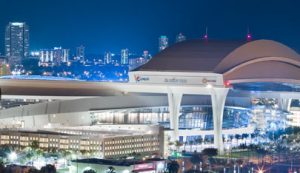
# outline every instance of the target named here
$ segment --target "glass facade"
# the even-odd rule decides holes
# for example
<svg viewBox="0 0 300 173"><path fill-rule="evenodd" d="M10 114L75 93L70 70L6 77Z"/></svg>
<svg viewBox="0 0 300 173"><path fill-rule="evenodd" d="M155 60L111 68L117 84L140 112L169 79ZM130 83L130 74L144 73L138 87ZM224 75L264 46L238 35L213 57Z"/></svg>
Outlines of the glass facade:
<svg viewBox="0 0 300 173"><path fill-rule="evenodd" d="M167 107L158 107L156 108L146 108L138 109L122 110L102 112L95 112L91 113L93 124L160 124L166 128L170 128L170 116L169 111ZM190 129L209 130L213 130L213 123L212 106L188 106L186 107L181 107L180 111L179 122L179 129ZM225 107L223 119L223 129L228 129L246 127L252 121L251 110L247 109L232 107Z"/></svg>

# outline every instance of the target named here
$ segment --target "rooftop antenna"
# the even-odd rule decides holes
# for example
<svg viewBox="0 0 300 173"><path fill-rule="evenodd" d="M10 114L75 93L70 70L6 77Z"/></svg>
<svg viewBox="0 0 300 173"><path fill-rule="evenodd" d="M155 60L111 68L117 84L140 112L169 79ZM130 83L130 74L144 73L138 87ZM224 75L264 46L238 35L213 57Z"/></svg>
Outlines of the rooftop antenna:
<svg viewBox="0 0 300 173"><path fill-rule="evenodd" d="M206 29L204 37L206 40L208 37L208 27L206 25Z"/></svg>
<svg viewBox="0 0 300 173"><path fill-rule="evenodd" d="M247 27L247 38L249 42L251 39L250 30L249 32L249 27Z"/></svg>

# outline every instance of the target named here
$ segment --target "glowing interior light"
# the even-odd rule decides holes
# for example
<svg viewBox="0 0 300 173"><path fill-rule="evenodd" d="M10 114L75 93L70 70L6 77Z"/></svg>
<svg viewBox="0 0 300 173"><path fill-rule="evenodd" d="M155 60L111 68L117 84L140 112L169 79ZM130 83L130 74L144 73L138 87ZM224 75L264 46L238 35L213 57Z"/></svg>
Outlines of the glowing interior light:
<svg viewBox="0 0 300 173"><path fill-rule="evenodd" d="M208 38L208 36L206 35L204 35L204 38Z"/></svg>
<svg viewBox="0 0 300 173"><path fill-rule="evenodd" d="M212 88L212 85L209 84L205 87L208 88Z"/></svg>
<svg viewBox="0 0 300 173"><path fill-rule="evenodd" d="M250 36L248 33L247 38L251 38L251 34Z"/></svg>

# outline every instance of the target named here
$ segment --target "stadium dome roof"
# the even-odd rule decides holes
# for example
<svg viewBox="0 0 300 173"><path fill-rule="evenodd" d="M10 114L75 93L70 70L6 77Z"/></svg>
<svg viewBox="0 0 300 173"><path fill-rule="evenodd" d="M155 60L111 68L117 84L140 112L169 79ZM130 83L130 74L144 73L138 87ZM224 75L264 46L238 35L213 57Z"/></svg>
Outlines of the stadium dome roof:
<svg viewBox="0 0 300 173"><path fill-rule="evenodd" d="M300 63L300 56L294 51L288 47L280 43L270 40L259 40L248 42L245 40L208 40L199 39L195 40L190 40L177 43L160 52L156 55L145 65L137 69L137 71L146 71L191 72L211 72L223 74L232 70L237 67L246 63L247 65L260 61L277 61L284 62L286 67L286 63L294 65ZM262 59L268 57L270 59Z"/></svg>

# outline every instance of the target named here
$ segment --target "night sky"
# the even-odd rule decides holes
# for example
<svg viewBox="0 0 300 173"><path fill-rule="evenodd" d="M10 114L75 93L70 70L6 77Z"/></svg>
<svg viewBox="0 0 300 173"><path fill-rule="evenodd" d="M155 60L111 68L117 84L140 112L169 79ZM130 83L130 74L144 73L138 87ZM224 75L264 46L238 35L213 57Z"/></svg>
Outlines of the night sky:
<svg viewBox="0 0 300 173"><path fill-rule="evenodd" d="M150 0L0 0L0 52L4 54L4 36L5 26L10 22L26 22L30 28L30 50L37 50L43 48L52 48L55 46L61 46L75 52L76 46L85 45L87 53L101 53L108 51L119 53L122 48L128 48L130 52L141 54L145 50L149 50L153 54L158 53L158 38L162 35L168 35L170 44L175 43L175 36L182 32L189 39L202 38L205 33L205 26L208 26L208 34L210 39L245 39L248 25L253 39L272 39L283 43L300 52L300 1L296 0L253 0L249 1L239 0Z"/></svg>

